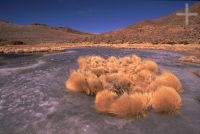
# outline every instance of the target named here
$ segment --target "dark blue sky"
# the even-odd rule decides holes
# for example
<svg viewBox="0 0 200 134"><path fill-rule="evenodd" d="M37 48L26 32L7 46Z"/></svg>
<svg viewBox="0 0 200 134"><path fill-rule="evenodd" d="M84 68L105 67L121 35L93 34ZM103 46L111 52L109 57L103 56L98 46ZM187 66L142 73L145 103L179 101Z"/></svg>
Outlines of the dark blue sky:
<svg viewBox="0 0 200 134"><path fill-rule="evenodd" d="M139 21L146 19L151 19L164 16L169 14L179 9L184 8L186 2L190 4L188 5L192 5L196 1L172 0L0 0L0 19L7 20L12 23L23 24L29 24L37 22L55 26L66 26L77 29L83 31L98 33L109 31L130 25Z"/></svg>

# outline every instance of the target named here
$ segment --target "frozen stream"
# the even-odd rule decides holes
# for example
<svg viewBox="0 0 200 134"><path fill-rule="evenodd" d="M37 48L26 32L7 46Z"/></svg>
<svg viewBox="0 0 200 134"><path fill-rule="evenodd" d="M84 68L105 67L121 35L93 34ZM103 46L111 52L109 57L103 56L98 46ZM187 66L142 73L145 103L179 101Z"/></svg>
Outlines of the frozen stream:
<svg viewBox="0 0 200 134"><path fill-rule="evenodd" d="M23 61L23 57L13 58L0 56L0 134L85 134L120 134L122 133L131 134L200 134L200 103L196 98L200 96L200 78L193 74L194 71L200 68L200 64L182 63L176 60L183 54L164 51L143 50L123 49L99 48L81 48L79 49L70 49L63 52L46 54L38 56L33 55L28 56L28 60ZM182 82L185 91L182 95L183 106L181 111L176 115L171 116L158 114L153 111L149 112L145 118L133 120L121 119L107 115L97 113L94 108L94 97L90 97L80 93L80 94L68 92L65 88L65 82L70 71L71 70L77 67L76 61L79 56L86 55L99 55L106 57L113 55L118 56L130 55L131 54L136 54L141 57L155 60L161 68L169 70L176 74ZM12 60L12 64L8 62Z"/></svg>

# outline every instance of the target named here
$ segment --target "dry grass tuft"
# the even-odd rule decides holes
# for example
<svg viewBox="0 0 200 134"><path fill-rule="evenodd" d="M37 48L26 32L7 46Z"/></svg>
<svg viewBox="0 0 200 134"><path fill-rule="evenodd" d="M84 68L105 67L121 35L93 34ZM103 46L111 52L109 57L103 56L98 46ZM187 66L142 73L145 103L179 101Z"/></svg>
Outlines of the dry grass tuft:
<svg viewBox="0 0 200 134"><path fill-rule="evenodd" d="M151 101L153 109L158 112L165 113L172 113L177 112L180 108L182 104L181 101L181 97L179 95L173 88L169 87L167 87L163 86L159 88L154 94L152 98L152 101Z"/></svg>
<svg viewBox="0 0 200 134"><path fill-rule="evenodd" d="M66 83L66 88L70 90L70 91L77 92L83 92L87 90L88 90L89 87L85 76L81 73L76 71L73 71L70 75L70 76Z"/></svg>
<svg viewBox="0 0 200 134"><path fill-rule="evenodd" d="M151 60L143 60L142 62L144 69L146 69L154 73L156 73L158 70L158 65L156 64L157 63Z"/></svg>
<svg viewBox="0 0 200 134"><path fill-rule="evenodd" d="M109 112L112 114L113 114L119 117L136 117L144 115L145 108L146 108L144 103L143 96L137 95L129 95L126 93L125 93L122 95L111 104Z"/></svg>
<svg viewBox="0 0 200 134"><path fill-rule="evenodd" d="M110 106L115 100L118 96L117 95L117 94L109 90L105 89L106 90L103 90L97 93L95 101L95 107L97 111L104 113L109 112Z"/></svg>
<svg viewBox="0 0 200 134"><path fill-rule="evenodd" d="M154 84L154 86L158 88L158 87L165 86L171 87L175 89L178 93L182 92L182 85L180 81L173 73L169 72L164 72L159 76L157 77L153 84Z"/></svg>
<svg viewBox="0 0 200 134"><path fill-rule="evenodd" d="M186 57L181 57L177 60L184 62L189 62L196 63L200 63L200 58L199 58L195 56L184 56Z"/></svg>
<svg viewBox="0 0 200 134"><path fill-rule="evenodd" d="M102 90L103 90L103 86L101 82L98 77L88 77L87 80L89 86L89 90L87 92L88 95L96 95L96 93Z"/></svg>
<svg viewBox="0 0 200 134"><path fill-rule="evenodd" d="M194 72L195 75L199 77L200 77L200 70L198 70Z"/></svg>
<svg viewBox="0 0 200 134"><path fill-rule="evenodd" d="M150 71L146 69L141 70L138 74L138 76L142 78L144 81L151 82L155 79L155 74L154 74Z"/></svg>
<svg viewBox="0 0 200 134"><path fill-rule="evenodd" d="M159 76L157 72L159 69L157 64L151 60L143 60L139 57L135 55L130 56L122 57L116 57L112 56L107 59L105 59L99 56L87 56L78 58L79 68L71 73L66 83L66 87L70 90L76 92L83 92L89 95L96 95L95 103L95 107L97 111L104 113L110 113L115 115L119 117L136 117L144 115L145 112L153 107L156 111L163 112L175 112L180 108L181 100L179 94L182 90L182 86L180 81L175 75L170 72L163 72Z"/></svg>

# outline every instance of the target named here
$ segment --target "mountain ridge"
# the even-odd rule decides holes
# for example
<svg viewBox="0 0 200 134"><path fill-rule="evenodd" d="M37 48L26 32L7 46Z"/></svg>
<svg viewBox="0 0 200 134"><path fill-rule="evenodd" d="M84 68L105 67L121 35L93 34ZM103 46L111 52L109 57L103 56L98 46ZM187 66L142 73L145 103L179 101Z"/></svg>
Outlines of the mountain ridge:
<svg viewBox="0 0 200 134"><path fill-rule="evenodd" d="M200 44L200 2L198 2L189 7L189 12L193 12L198 13L198 16L190 17L188 26L185 26L185 16L177 16L176 13L183 13L186 9L181 9L174 12L166 16L160 17L155 19L145 20L129 25L129 26L118 29L112 31L99 34L95 34L86 32L82 32L68 27L62 27L50 26L45 24L37 23L33 23L28 25L24 25L12 24L5 20L0 20L0 44L6 44L10 42L20 41L26 44L32 44L54 42L68 42L73 43L88 42L96 44L101 43L116 44L125 43L136 44L141 43L164 44Z"/></svg>
<svg viewBox="0 0 200 134"><path fill-rule="evenodd" d="M10 43L20 41L24 43L22 44L35 44L39 43L58 42L72 42L72 40L80 39L82 38L87 37L92 35L92 33L84 32L67 27L60 27L45 25L47 24L35 23L26 25L12 24L5 20L0 20L0 44L8 44Z"/></svg>
<svg viewBox="0 0 200 134"><path fill-rule="evenodd" d="M137 23L132 24L126 27L115 30L114 30L110 32L103 33L99 35L95 35L89 38L85 38L84 42L85 41L96 43L143 43L164 44L187 44L191 43L200 44L200 2L198 2L193 5L189 7L189 12L194 12L198 13L198 16L192 17L189 18L189 25L185 27L185 17L183 16L178 16L175 14L179 12L182 13L186 10L183 9L179 10L170 14L169 15L154 19L148 20L144 20Z"/></svg>

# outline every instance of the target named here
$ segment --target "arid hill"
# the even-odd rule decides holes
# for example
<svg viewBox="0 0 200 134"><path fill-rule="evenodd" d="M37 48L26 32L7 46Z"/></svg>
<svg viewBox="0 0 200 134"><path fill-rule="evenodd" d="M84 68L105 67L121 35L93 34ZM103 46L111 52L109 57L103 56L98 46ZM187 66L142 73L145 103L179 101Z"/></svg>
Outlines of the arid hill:
<svg viewBox="0 0 200 134"><path fill-rule="evenodd" d="M12 24L6 21L0 20L0 43L1 45L8 44L18 45L19 44L35 44L39 43L58 42L70 42L78 38L82 38L87 37L92 35L93 34L78 31L70 28L64 27L55 27L49 26L44 24L34 23L30 25L20 25Z"/></svg>
<svg viewBox="0 0 200 134"><path fill-rule="evenodd" d="M85 38L85 42L86 41L97 43L103 42L106 43L122 43L126 42L133 43L147 43L145 42L156 44L160 43L175 44L175 43L182 44L195 43L199 44L200 42L200 1L189 7L189 12L198 13L198 16L193 16L189 17L189 25L185 27L185 17L183 16L177 16L176 13L179 12L181 13L185 12L185 9L179 10L165 17L162 17L157 19L149 20L145 20L141 22L134 24L131 25L127 27L116 30L98 35L93 36L89 38Z"/></svg>
<svg viewBox="0 0 200 134"><path fill-rule="evenodd" d="M179 10L167 16L156 19L150 20L145 20L135 24L130 25L127 27L115 30L110 32L99 34L94 34L82 32L70 28L64 27L54 27L46 25L47 24L34 23L30 25L22 25L10 24L9 22L0 20L0 45L9 44L17 45L20 44L30 44L60 42L68 42L72 43L79 42L105 43L117 44L118 43L142 43L165 44L200 44L200 2L197 2L189 8L189 12L198 13L198 16L189 17L189 24L187 27L185 24L185 16L177 16L176 13L181 13L185 12L185 9Z"/></svg>

